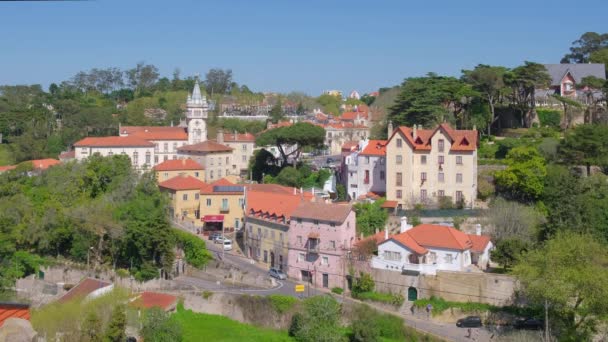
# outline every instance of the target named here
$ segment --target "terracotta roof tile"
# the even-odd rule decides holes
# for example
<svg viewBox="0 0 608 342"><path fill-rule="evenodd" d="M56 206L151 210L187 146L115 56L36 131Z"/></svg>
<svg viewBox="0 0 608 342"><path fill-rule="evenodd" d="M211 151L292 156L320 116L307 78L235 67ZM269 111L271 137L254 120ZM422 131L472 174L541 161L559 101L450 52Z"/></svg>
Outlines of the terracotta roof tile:
<svg viewBox="0 0 608 342"><path fill-rule="evenodd" d="M227 142L255 142L255 137L253 134L249 133L242 134L238 133L234 134L226 133L224 135L224 141Z"/></svg>
<svg viewBox="0 0 608 342"><path fill-rule="evenodd" d="M382 156L386 156L386 145L387 141L385 140L369 140L368 144L367 145L360 154L361 155Z"/></svg>
<svg viewBox="0 0 608 342"><path fill-rule="evenodd" d="M322 221L326 221L340 223L344 222L352 210L352 205L347 205L331 204L320 202L301 202L291 215L293 217L311 219L316 219Z"/></svg>
<svg viewBox="0 0 608 342"><path fill-rule="evenodd" d="M392 239L396 241L418 254L425 254L429 251L424 247L422 246L415 240L412 237L408 232L397 234L389 238L389 240Z"/></svg>
<svg viewBox="0 0 608 342"><path fill-rule="evenodd" d="M402 234L407 234L413 238L419 245L426 247L432 247L462 250L466 250L472 248L472 242L466 234L454 228L445 226L428 224L422 224L414 227Z"/></svg>
<svg viewBox="0 0 608 342"><path fill-rule="evenodd" d="M240 195L244 193L244 190L227 192L226 191L218 192L214 190L215 185L216 186L237 186L236 184L231 182L227 179L225 177L214 182L206 184L202 187L200 193L202 194L206 194L210 195L211 194L234 195ZM239 188L244 188L244 186L239 186Z"/></svg>
<svg viewBox="0 0 608 342"><path fill-rule="evenodd" d="M45 170L52 166L59 164L60 164L60 161L55 159L37 159L39 160L35 160L27 161L32 163L32 165L35 170Z"/></svg>
<svg viewBox="0 0 608 342"><path fill-rule="evenodd" d="M383 208L396 208L398 204L398 201L391 201L387 200L380 206Z"/></svg>
<svg viewBox="0 0 608 342"><path fill-rule="evenodd" d="M438 130L443 130L450 139L451 151L475 151L477 148L477 130L454 130L446 123L441 123L436 129L432 130L418 129L416 132L416 139L413 138L413 129L405 126L398 127L389 138L389 142L399 132L415 150L431 150L430 142L432 138Z"/></svg>
<svg viewBox="0 0 608 342"><path fill-rule="evenodd" d="M293 212L302 201L306 200L306 198L300 195L287 194L283 193L252 191L248 191L246 200L247 206L247 215L257 217L264 219L271 219L281 221L284 219L286 224L289 220Z"/></svg>
<svg viewBox="0 0 608 342"><path fill-rule="evenodd" d="M202 170L205 168L195 161L189 158L185 159L180 159L168 160L161 163L155 166L154 169L156 171L168 171L191 170Z"/></svg>
<svg viewBox="0 0 608 342"><path fill-rule="evenodd" d="M111 283L97 279L89 278L85 278L79 283L68 291L65 295L58 299L58 302L63 303L67 302L74 299L82 299L94 291L111 285Z"/></svg>
<svg viewBox="0 0 608 342"><path fill-rule="evenodd" d="M9 303L0 303L0 328L6 320L10 318L19 318L27 320L31 319L30 318L29 304Z"/></svg>
<svg viewBox="0 0 608 342"><path fill-rule="evenodd" d="M121 126L120 129L120 135L126 135L140 138L146 140L188 140L188 135L186 129L182 127L174 127L152 126Z"/></svg>
<svg viewBox="0 0 608 342"><path fill-rule="evenodd" d="M191 190L200 189L206 186L206 183L198 179L191 176L177 176L160 183L158 187L161 187L172 190Z"/></svg>
<svg viewBox="0 0 608 342"><path fill-rule="evenodd" d="M18 166L14 165L9 165L5 166L0 166L0 172L2 172L12 170L16 168Z"/></svg>
<svg viewBox="0 0 608 342"><path fill-rule="evenodd" d="M137 137L131 136L119 137L121 136L111 136L109 137L88 137L83 139L79 141L74 144L75 147L154 147L155 145L151 142Z"/></svg>
<svg viewBox="0 0 608 342"><path fill-rule="evenodd" d="M162 309L166 311L174 308L177 303L177 297L172 295L168 294L153 292L144 292L137 297L135 301L133 301L133 306L149 309L150 308L157 307Z"/></svg>
<svg viewBox="0 0 608 342"><path fill-rule="evenodd" d="M229 152L233 150L233 148L227 146L213 141L208 140L200 143L178 147L177 151L192 152Z"/></svg>
<svg viewBox="0 0 608 342"><path fill-rule="evenodd" d="M72 151L63 152L60 154L59 154L58 158L61 160L74 159L75 157L75 150L70 150Z"/></svg>
<svg viewBox="0 0 608 342"><path fill-rule="evenodd" d="M483 253L488 244L491 240L491 237L487 235L482 235L468 234L468 238L470 239L472 243L472 248L470 249L474 252L479 253Z"/></svg>

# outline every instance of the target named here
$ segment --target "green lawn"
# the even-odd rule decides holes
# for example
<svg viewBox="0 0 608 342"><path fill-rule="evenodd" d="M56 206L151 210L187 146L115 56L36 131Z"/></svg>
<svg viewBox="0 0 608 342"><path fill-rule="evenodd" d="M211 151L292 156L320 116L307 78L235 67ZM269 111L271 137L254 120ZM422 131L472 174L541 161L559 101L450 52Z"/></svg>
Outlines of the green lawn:
<svg viewBox="0 0 608 342"><path fill-rule="evenodd" d="M258 327L251 325L241 323L223 316L198 313L195 313L190 310L178 308L178 312L172 315L171 319L178 323L183 329L183 342L208 341L236 341L240 342L249 341L294 341L288 335L286 331L281 331Z"/></svg>

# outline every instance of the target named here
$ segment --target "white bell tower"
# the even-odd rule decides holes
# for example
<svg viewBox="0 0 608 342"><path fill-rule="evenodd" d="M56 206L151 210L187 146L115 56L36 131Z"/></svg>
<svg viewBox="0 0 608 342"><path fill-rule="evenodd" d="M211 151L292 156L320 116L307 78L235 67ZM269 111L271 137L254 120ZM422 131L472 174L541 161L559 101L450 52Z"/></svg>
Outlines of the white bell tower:
<svg viewBox="0 0 608 342"><path fill-rule="evenodd" d="M201 95L199 83L197 77L192 94L188 95L186 119L188 135L188 144L196 144L207 140L206 120L208 116L208 105L205 96Z"/></svg>

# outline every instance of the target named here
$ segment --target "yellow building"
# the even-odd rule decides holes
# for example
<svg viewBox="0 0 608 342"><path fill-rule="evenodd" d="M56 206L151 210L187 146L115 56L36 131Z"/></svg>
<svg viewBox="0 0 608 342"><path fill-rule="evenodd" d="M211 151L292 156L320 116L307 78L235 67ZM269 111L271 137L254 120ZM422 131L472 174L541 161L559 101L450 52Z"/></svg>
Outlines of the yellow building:
<svg viewBox="0 0 608 342"><path fill-rule="evenodd" d="M200 217L205 226L205 230L211 230L222 229L222 223L224 229L228 231L240 229L243 225L244 201L244 185L237 185L225 179L221 179L217 181L209 184L202 187L200 193Z"/></svg>
<svg viewBox="0 0 608 342"><path fill-rule="evenodd" d="M206 141L195 144L178 147L178 154L179 158L191 158L200 164L205 170L205 182L212 182L223 178L227 176L240 174L240 170L237 170L237 166L233 162L233 148L213 141Z"/></svg>
<svg viewBox="0 0 608 342"><path fill-rule="evenodd" d="M185 159L181 159L169 160L165 161L158 165L153 168L156 174L157 180L160 183L172 178L179 176L191 176L200 180L203 181L205 180L205 170L200 164L193 160L189 158Z"/></svg>
<svg viewBox="0 0 608 342"><path fill-rule="evenodd" d="M170 216L173 220L180 221L188 220L189 221L197 221L200 216L200 191L206 184L200 180L191 176L178 176L160 183L159 187L161 191L169 194L170 200Z"/></svg>

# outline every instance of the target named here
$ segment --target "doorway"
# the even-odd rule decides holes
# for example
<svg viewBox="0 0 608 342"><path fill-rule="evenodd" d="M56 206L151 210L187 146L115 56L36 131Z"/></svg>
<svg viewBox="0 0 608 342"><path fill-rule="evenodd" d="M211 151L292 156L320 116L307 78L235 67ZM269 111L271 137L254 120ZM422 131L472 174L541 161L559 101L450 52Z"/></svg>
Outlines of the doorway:
<svg viewBox="0 0 608 342"><path fill-rule="evenodd" d="M327 273L323 273L322 278L323 286L324 288L328 288L329 286L328 275Z"/></svg>
<svg viewBox="0 0 608 342"><path fill-rule="evenodd" d="M274 252L271 251L270 254L270 261L271 267L275 267L275 256Z"/></svg>
<svg viewBox="0 0 608 342"><path fill-rule="evenodd" d="M414 287L409 287L408 290L408 297L407 295L408 301L412 301L412 302L417 300L418 298L418 292L416 288Z"/></svg>

